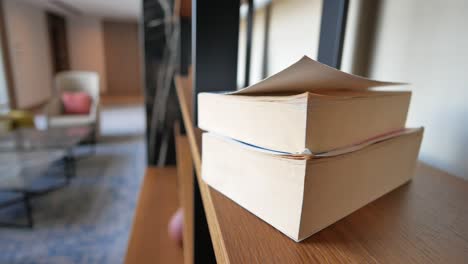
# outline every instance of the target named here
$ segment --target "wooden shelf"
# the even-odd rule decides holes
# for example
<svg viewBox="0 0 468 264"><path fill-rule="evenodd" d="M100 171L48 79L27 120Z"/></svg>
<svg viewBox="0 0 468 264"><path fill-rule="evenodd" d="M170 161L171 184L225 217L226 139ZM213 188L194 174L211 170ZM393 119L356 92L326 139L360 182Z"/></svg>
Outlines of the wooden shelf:
<svg viewBox="0 0 468 264"><path fill-rule="evenodd" d="M201 131L193 126L186 100L186 92L190 88L183 87L181 79L177 77L176 84L195 168L217 261L221 263L311 263L336 262L341 263L427 263L431 262L448 263L464 263L468 258L468 210L466 206L468 199L468 183L422 163L418 165L414 179L409 183L384 196L300 243L296 243L223 195L206 185L201 178L201 160L200 141Z"/></svg>
<svg viewBox="0 0 468 264"><path fill-rule="evenodd" d="M176 123L174 131L175 136L177 164L178 184L180 203L183 210L184 219L183 226L183 247L184 263L189 264L194 263L194 246L193 213L194 209L193 194L194 187L193 184L193 166L188 138L180 134L180 128L178 123Z"/></svg>
<svg viewBox="0 0 468 264"><path fill-rule="evenodd" d="M151 263L183 263L183 256L182 249L173 241L169 240L167 226L171 216L178 209L177 182L177 172L176 168L150 168L147 169L140 193L127 252L125 263L130 264L136 263L140 264Z"/></svg>

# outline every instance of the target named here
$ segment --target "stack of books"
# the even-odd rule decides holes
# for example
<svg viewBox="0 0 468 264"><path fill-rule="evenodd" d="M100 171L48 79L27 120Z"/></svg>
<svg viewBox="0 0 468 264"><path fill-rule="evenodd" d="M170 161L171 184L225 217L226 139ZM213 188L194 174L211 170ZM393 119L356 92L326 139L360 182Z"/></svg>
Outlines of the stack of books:
<svg viewBox="0 0 468 264"><path fill-rule="evenodd" d="M408 181L413 175L423 134L423 128L404 128L412 92L406 91L381 91L369 88L398 84L372 80L345 73L305 57L282 71L250 87L231 93L199 93L198 98L198 126L207 132L202 135L202 176L204 181L212 187L294 240L300 241L319 231Z"/></svg>

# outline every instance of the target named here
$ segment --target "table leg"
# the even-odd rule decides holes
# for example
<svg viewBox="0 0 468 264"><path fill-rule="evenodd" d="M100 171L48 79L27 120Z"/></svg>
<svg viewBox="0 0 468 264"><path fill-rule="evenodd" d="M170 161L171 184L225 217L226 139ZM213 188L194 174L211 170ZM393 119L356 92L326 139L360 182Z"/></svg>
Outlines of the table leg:
<svg viewBox="0 0 468 264"><path fill-rule="evenodd" d="M76 175L76 170L75 157L74 157L71 149L70 149L64 159L65 161L65 173L67 185L69 183L70 179L74 178Z"/></svg>
<svg viewBox="0 0 468 264"><path fill-rule="evenodd" d="M30 200L30 196L28 193L24 193L23 196L24 202L24 206L26 211L27 221L27 225L29 228L33 228L34 224L34 222L32 208Z"/></svg>
<svg viewBox="0 0 468 264"><path fill-rule="evenodd" d="M31 204L30 199L31 197L29 193L23 191L22 196L22 197L18 199L14 199L5 203L1 204L0 209L3 208L10 206L17 203L23 203L24 208L26 212L26 224L21 224L5 222L0 222L0 227L4 227L23 228L33 228L34 224L33 213Z"/></svg>

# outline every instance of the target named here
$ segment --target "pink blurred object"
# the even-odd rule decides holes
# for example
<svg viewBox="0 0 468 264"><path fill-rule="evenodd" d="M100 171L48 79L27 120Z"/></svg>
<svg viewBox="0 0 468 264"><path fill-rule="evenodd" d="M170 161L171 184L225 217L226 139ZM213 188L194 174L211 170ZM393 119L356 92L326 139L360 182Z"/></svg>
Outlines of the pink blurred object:
<svg viewBox="0 0 468 264"><path fill-rule="evenodd" d="M168 227L168 231L169 235L170 238L175 241L181 246L182 246L183 240L183 219L184 217L182 208L179 208L173 215L170 220Z"/></svg>
<svg viewBox="0 0 468 264"><path fill-rule="evenodd" d="M67 114L81 114L85 115L89 114L92 102L92 98L91 97L88 93L84 92L63 92L61 96L62 103L64 108L64 113Z"/></svg>

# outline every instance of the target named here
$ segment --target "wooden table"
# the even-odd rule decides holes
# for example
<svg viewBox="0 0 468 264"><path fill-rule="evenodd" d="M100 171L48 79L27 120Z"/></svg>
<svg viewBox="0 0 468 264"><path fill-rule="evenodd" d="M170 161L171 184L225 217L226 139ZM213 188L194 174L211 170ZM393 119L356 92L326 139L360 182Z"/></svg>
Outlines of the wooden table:
<svg viewBox="0 0 468 264"><path fill-rule="evenodd" d="M206 185L201 178L200 130L194 128L184 92L179 84L178 93L195 168L217 261L221 263L322 263L326 262L337 263L468 263L468 182L421 163L418 165L414 179L409 183L384 196L300 243L296 243L223 195Z"/></svg>

